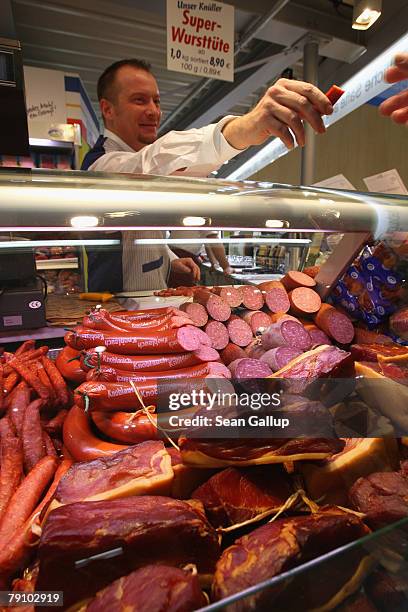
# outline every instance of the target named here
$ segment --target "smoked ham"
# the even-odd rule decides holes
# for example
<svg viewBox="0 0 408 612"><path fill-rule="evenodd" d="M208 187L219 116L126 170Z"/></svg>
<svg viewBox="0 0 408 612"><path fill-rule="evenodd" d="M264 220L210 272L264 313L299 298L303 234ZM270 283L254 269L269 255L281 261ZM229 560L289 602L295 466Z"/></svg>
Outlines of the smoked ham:
<svg viewBox="0 0 408 612"><path fill-rule="evenodd" d="M207 602L201 590L197 575L190 571L163 565L149 565L115 581L103 590L99 591L94 599L87 603L86 607L81 608L80 612L164 612L185 612L203 607Z"/></svg>
<svg viewBox="0 0 408 612"><path fill-rule="evenodd" d="M190 563L196 564L199 576L212 574L220 552L217 534L201 513L186 502L165 497L144 495L106 501L78 502L61 506L50 512L42 532L38 552L40 567L36 590L60 590L64 592L64 607L68 608L74 603L93 596L113 581L141 567L151 564L161 564L182 567Z"/></svg>
<svg viewBox="0 0 408 612"><path fill-rule="evenodd" d="M179 437L179 445L182 459L184 464L205 467L212 467L245 466L280 463L303 460L323 459L340 451L344 446L344 441L337 439L308 438L290 439L283 438L267 439L224 439L202 440L183 437Z"/></svg>
<svg viewBox="0 0 408 612"><path fill-rule="evenodd" d="M300 469L305 482L307 494L314 500L319 500L319 504L337 504L346 506L348 501L348 490L359 477L368 475L375 471L391 471L396 468L398 452L397 444L395 439L373 438L345 438L345 446L341 452L325 459L317 464L302 462Z"/></svg>
<svg viewBox="0 0 408 612"><path fill-rule="evenodd" d="M217 473L192 493L192 498L200 500L203 504L207 515L213 527L227 527L253 518L266 511L274 509L279 510L293 492L286 476L280 466L271 466L267 468L258 466L250 468L229 468Z"/></svg>
<svg viewBox="0 0 408 612"><path fill-rule="evenodd" d="M337 547L350 543L369 533L368 529L358 516L334 508L330 508L310 515L279 519L256 529L238 540L223 552L217 564L213 584L213 595L216 600L232 595L293 568L322 555ZM255 610L259 611L278 610L331 610L341 603L346 597L358 589L367 572L371 568L372 562L363 549L356 549L343 555L320 564L287 581L282 581L269 588L257 591L231 606L232 611Z"/></svg>
<svg viewBox="0 0 408 612"><path fill-rule="evenodd" d="M58 504L68 504L81 501L93 501L108 500L136 495L154 494L159 495L166 495L170 493L173 477L173 471L170 457L161 441L146 441L114 454L90 461L75 463L61 480L56 491L55 500Z"/></svg>

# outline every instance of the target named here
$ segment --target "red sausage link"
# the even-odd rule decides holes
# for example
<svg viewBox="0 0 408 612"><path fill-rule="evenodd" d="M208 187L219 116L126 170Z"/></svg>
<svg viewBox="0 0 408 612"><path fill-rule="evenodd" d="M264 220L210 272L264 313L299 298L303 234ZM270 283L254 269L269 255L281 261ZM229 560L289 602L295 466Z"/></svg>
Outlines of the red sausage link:
<svg viewBox="0 0 408 612"><path fill-rule="evenodd" d="M51 480L59 463L55 457L47 456L41 459L25 478L16 490L9 503L7 510L0 523L0 551L14 535L15 530L22 526L34 510L48 484Z"/></svg>
<svg viewBox="0 0 408 612"><path fill-rule="evenodd" d="M29 387L33 388L41 399L48 403L49 400L49 392L47 388L43 385L36 374L33 373L25 363L18 359L14 359L9 362L10 366L25 380Z"/></svg>
<svg viewBox="0 0 408 612"><path fill-rule="evenodd" d="M31 471L34 467L45 455L45 449L43 441L42 430L40 416L40 409L43 405L43 402L40 398L30 403L27 407L24 415L24 419L22 431L23 446L24 464L26 472Z"/></svg>
<svg viewBox="0 0 408 612"><path fill-rule="evenodd" d="M84 409L88 406L85 397L89 398L89 410L100 410L110 412L126 410L137 410L142 408L136 395L133 387L130 383L102 382L97 382L87 381L81 385L75 390L74 395L75 404ZM157 402L157 383L153 381L136 383L137 388L146 405ZM64 433L65 431L65 422L64 424Z"/></svg>
<svg viewBox="0 0 408 612"><path fill-rule="evenodd" d="M87 415L84 412L79 406L73 406L69 411L64 423L63 433L64 445L70 456L76 461L88 461L115 453L121 450L128 448L128 445L113 444L99 439L92 433Z"/></svg>
<svg viewBox="0 0 408 612"><path fill-rule="evenodd" d="M219 359L219 355L216 351L209 347L202 347L198 351L186 353L148 356L142 355L138 356L117 354L106 351L99 352L94 349L90 349L84 352L81 356L81 363L84 370L88 370L99 365L103 365L130 372L137 372L141 371L150 372L171 370L175 370L196 365L208 361L215 361Z"/></svg>
<svg viewBox="0 0 408 612"><path fill-rule="evenodd" d="M35 345L35 340L28 340L24 342L16 349L15 354L13 355L18 356L24 353L33 349L34 349Z"/></svg>
<svg viewBox="0 0 408 612"><path fill-rule="evenodd" d="M30 397L31 393L25 381L21 381L13 390L7 398L7 413L13 425L14 429L18 436L21 436L22 429L25 411L30 401Z"/></svg>
<svg viewBox="0 0 408 612"><path fill-rule="evenodd" d="M44 429L48 434L53 435L59 434L62 430L63 424L67 414L69 410L63 409L58 412L58 414L50 420L48 422L44 427Z"/></svg>
<svg viewBox="0 0 408 612"><path fill-rule="evenodd" d="M141 331L137 333L130 334L123 332L107 333L78 328L65 334L65 342L70 346L78 350L93 348L99 346L104 346L113 352L127 355L169 353L182 353L188 351L194 351L198 349L204 344L203 337L204 332L193 326L188 325L181 328L167 331L157 332ZM211 344L210 339L205 335L209 345Z"/></svg>
<svg viewBox="0 0 408 612"><path fill-rule="evenodd" d="M147 416L141 412L137 413L119 412L108 414L104 412L95 411L91 413L91 418L98 429L106 436L116 441L128 444L136 444L146 440L157 439L157 428L152 424ZM151 417L154 422L156 421L156 415L152 413Z"/></svg>
<svg viewBox="0 0 408 612"><path fill-rule="evenodd" d="M67 406L69 402L69 394L67 386L64 380L55 364L47 357L42 357L42 363L47 373L53 387L56 393L58 399L61 406Z"/></svg>
<svg viewBox="0 0 408 612"><path fill-rule="evenodd" d="M9 501L20 483L23 473L23 455L20 441L13 433L9 419L6 417L0 421L1 453L0 478L0 522L3 515L6 512Z"/></svg>
<svg viewBox="0 0 408 612"><path fill-rule="evenodd" d="M80 363L81 352L66 345L59 353L56 359L55 364L64 379L77 383L81 383L85 381L86 375Z"/></svg>
<svg viewBox="0 0 408 612"><path fill-rule="evenodd" d="M90 371L87 376L87 380L118 382L147 382L152 381L154 382L165 379L170 380L178 379L203 378L209 375L213 375L223 377L229 377L229 372L227 368L217 362L208 362L182 369L157 372L145 372L141 371L137 373L119 370L108 366L101 366Z"/></svg>

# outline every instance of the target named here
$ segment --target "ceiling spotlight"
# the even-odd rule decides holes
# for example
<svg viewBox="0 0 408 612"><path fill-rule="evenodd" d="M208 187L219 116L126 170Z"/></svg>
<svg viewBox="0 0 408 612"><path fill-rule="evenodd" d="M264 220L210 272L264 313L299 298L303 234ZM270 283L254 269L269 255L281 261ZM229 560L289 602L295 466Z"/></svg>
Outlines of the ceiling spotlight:
<svg viewBox="0 0 408 612"><path fill-rule="evenodd" d="M355 0L353 12L353 29L365 30L371 27L377 20L380 17L382 9L382 0Z"/></svg>
<svg viewBox="0 0 408 612"><path fill-rule="evenodd" d="M71 218L70 222L72 227L77 228L81 228L96 227L99 223L99 221L97 217L93 216L77 216L72 218Z"/></svg>

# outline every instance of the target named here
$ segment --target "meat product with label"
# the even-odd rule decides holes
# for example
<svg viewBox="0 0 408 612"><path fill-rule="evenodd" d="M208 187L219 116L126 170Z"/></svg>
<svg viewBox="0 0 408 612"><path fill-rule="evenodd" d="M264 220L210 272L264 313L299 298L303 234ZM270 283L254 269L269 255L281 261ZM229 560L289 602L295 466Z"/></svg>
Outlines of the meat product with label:
<svg viewBox="0 0 408 612"><path fill-rule="evenodd" d="M204 378L209 375L230 378L231 374L225 365L218 362L208 362L186 368L156 372L131 372L119 370L108 366L100 366L89 371L86 380L120 382L127 382L132 381L137 383L142 382L179 379L200 378Z"/></svg>

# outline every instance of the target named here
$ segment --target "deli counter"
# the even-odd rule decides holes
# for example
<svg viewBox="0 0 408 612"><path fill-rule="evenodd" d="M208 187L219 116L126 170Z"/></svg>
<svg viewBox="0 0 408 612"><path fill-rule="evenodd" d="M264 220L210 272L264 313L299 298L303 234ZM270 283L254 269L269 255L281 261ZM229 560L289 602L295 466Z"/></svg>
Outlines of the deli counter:
<svg viewBox="0 0 408 612"><path fill-rule="evenodd" d="M0 449L0 557L1 605L26 605L39 610L52 605L65 610L115 610L126 604L131 610L320 610L408 610L408 311L406 282L408 270L408 201L406 197L248 181L243 182L137 175L7 169L0 171ZM198 268L187 267L172 276L174 253L193 258ZM208 256L221 247L229 265L226 274Z"/></svg>

